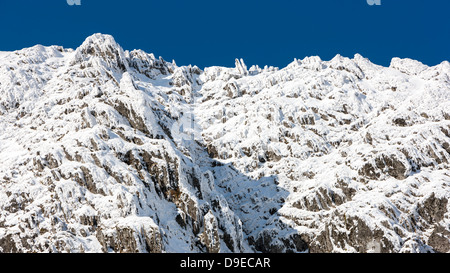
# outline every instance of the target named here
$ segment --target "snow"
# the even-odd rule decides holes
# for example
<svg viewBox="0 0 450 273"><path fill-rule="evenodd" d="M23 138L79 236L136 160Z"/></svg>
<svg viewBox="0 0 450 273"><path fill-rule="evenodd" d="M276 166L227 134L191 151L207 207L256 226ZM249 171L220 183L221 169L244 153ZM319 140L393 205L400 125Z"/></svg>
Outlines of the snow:
<svg viewBox="0 0 450 273"><path fill-rule="evenodd" d="M10 54L10 52L0 51L0 59L5 57L6 56Z"/></svg>
<svg viewBox="0 0 450 273"><path fill-rule="evenodd" d="M311 250L317 237L331 227L345 236L351 236L345 219L359 219L372 231L382 232L386 241L380 246L395 252L423 252L432 249L427 243L433 228L418 216L417 208L433 195L448 200L450 178L448 149L450 125L450 64L445 61L432 68L414 60L394 58L389 67L377 66L358 53L351 59L338 55L328 62L317 56L296 59L285 68L247 66L243 59L236 59L235 68L217 67L177 66L140 50L124 51L111 35L94 34L75 50L38 46L13 52L0 52L0 224L0 238L27 236L35 241L32 247L18 243L20 250L68 252L133 251L146 252L151 241L156 252L201 252L218 247L220 252L307 251L283 241L293 242L296 234L309 239ZM355 252L365 248L349 239L343 242L331 237L331 252ZM446 227L450 224L447 209L444 217L434 224ZM375 173L364 173L371 165ZM412 227L411 217L416 217L416 226ZM201 247L197 241L211 245Z"/></svg>

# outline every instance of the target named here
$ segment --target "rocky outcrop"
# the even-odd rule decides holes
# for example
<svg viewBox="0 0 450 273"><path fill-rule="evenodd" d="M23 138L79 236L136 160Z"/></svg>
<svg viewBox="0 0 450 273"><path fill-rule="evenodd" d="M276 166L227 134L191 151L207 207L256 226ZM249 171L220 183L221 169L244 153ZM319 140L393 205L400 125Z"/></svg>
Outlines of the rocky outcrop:
<svg viewBox="0 0 450 273"><path fill-rule="evenodd" d="M380 178L381 174L386 174L397 179L402 180L408 177L406 173L407 169L403 162L397 159L395 155L388 156L382 155L374 159L373 163L367 163L359 170L359 174L364 176L370 179L376 180Z"/></svg>
<svg viewBox="0 0 450 273"><path fill-rule="evenodd" d="M102 247L102 251L106 252L131 253L145 252L152 253L159 253L163 252L162 239L157 227L149 227L144 225L133 227L121 226L109 227L106 229L99 228L96 233L96 236Z"/></svg>
<svg viewBox="0 0 450 273"><path fill-rule="evenodd" d="M444 217L444 216L447 212L448 199L446 198L437 198L433 192L427 199L420 204L419 205L417 209L417 212L421 217L423 219L427 222L431 224L435 223L439 223Z"/></svg>
<svg viewBox="0 0 450 273"><path fill-rule="evenodd" d="M450 232L445 228L441 226L437 226L433 231L431 235L428 240L428 244L437 252L444 253L448 253L450 250Z"/></svg>
<svg viewBox="0 0 450 273"><path fill-rule="evenodd" d="M448 95L450 88L450 66L447 61L432 68L412 60L395 58L389 68L378 66L359 55L351 59L339 55L327 62L315 56L294 61L283 69L253 66L249 70L242 59L235 59L235 67L208 67L202 70L195 66L180 66L139 50L125 51L108 35L97 34L90 37L76 50L38 46L2 55L0 62L0 228L0 252L271 252L449 252L450 134Z"/></svg>

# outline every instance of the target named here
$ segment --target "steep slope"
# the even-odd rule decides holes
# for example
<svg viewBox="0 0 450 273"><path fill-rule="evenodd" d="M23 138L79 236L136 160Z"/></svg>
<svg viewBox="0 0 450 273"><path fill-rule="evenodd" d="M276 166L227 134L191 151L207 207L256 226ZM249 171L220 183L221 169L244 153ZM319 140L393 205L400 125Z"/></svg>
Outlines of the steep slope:
<svg viewBox="0 0 450 273"><path fill-rule="evenodd" d="M353 60L338 56L327 62L315 57L296 60L283 69L252 66L249 70L243 60L236 60L236 68L180 66L139 50L124 51L110 35L94 34L75 50L41 46L0 54L0 252L374 252L450 252L449 188L450 178L450 64L446 61L432 68L410 59L393 59L390 67L380 67L357 54Z"/></svg>
<svg viewBox="0 0 450 273"><path fill-rule="evenodd" d="M326 63L315 57L296 60L287 67L279 71L263 70L253 67L248 76L239 73L239 69L207 68L201 77L204 82L202 90L204 98L196 113L200 124L204 129L203 135L212 156L233 165L240 171L257 180L263 181L272 176L276 185L286 193L287 197L273 219L282 221L297 230L312 252L350 251L365 252L375 247L377 251L396 252L449 251L448 234L449 161L450 87L448 62L429 68L413 60L393 59L391 67L386 68L375 65L357 54L353 60L339 56ZM265 204L271 195L260 194L263 190L253 186L243 187L241 181L223 181L231 190L232 207L245 223L253 221L254 215L251 209L259 209L257 204ZM281 232L276 222L267 226L267 222L256 225L249 234L254 239L276 237ZM247 191L258 197L256 202L240 201ZM264 245L265 250L280 249L284 244L277 242Z"/></svg>
<svg viewBox="0 0 450 273"><path fill-rule="evenodd" d="M36 88L14 88L14 95L2 97L5 109L1 117L1 154L3 158L1 166L1 195L0 245L4 251L64 251L167 252L235 251L246 251L246 245L242 238L241 223L223 201L218 208L205 201L200 186L203 175L188 155L183 154L173 143L168 129L174 121L177 105L183 103L183 97L172 92L170 72L174 66L140 51L124 52L111 36L95 35L90 37L76 50L53 55L54 69L32 61L22 66L22 52L12 54L2 69L30 71L24 75L34 79ZM12 93L10 88L17 79L13 76L2 74L2 93ZM36 55L42 56L50 49L32 48ZM224 196L212 191L217 200L224 201ZM219 240L218 235L226 236L227 240ZM43 58L45 64L51 61ZM216 229L220 223L222 230Z"/></svg>

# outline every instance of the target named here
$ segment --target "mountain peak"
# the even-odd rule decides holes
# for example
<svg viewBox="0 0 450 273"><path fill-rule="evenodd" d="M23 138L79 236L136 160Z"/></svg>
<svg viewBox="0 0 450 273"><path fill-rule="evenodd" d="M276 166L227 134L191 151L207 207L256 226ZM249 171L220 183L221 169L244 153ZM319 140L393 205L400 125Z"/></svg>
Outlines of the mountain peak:
<svg viewBox="0 0 450 273"><path fill-rule="evenodd" d="M106 34L97 33L90 36L83 42L81 46L76 49L75 53L74 62L79 63L79 62L90 61L93 59L97 60L101 60L105 62L106 66L113 69L117 69L122 71L126 71L128 64L125 55L124 51L120 45L116 42L113 36Z"/></svg>

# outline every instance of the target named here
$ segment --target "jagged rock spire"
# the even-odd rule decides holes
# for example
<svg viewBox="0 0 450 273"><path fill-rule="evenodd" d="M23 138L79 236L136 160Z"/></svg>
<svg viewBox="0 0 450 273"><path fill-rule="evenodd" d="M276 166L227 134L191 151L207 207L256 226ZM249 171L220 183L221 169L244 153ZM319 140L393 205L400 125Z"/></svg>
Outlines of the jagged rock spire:
<svg viewBox="0 0 450 273"><path fill-rule="evenodd" d="M248 74L247 66L245 64L243 59L237 59L236 57L235 62L235 67L239 74L244 75L242 76L247 76Z"/></svg>

